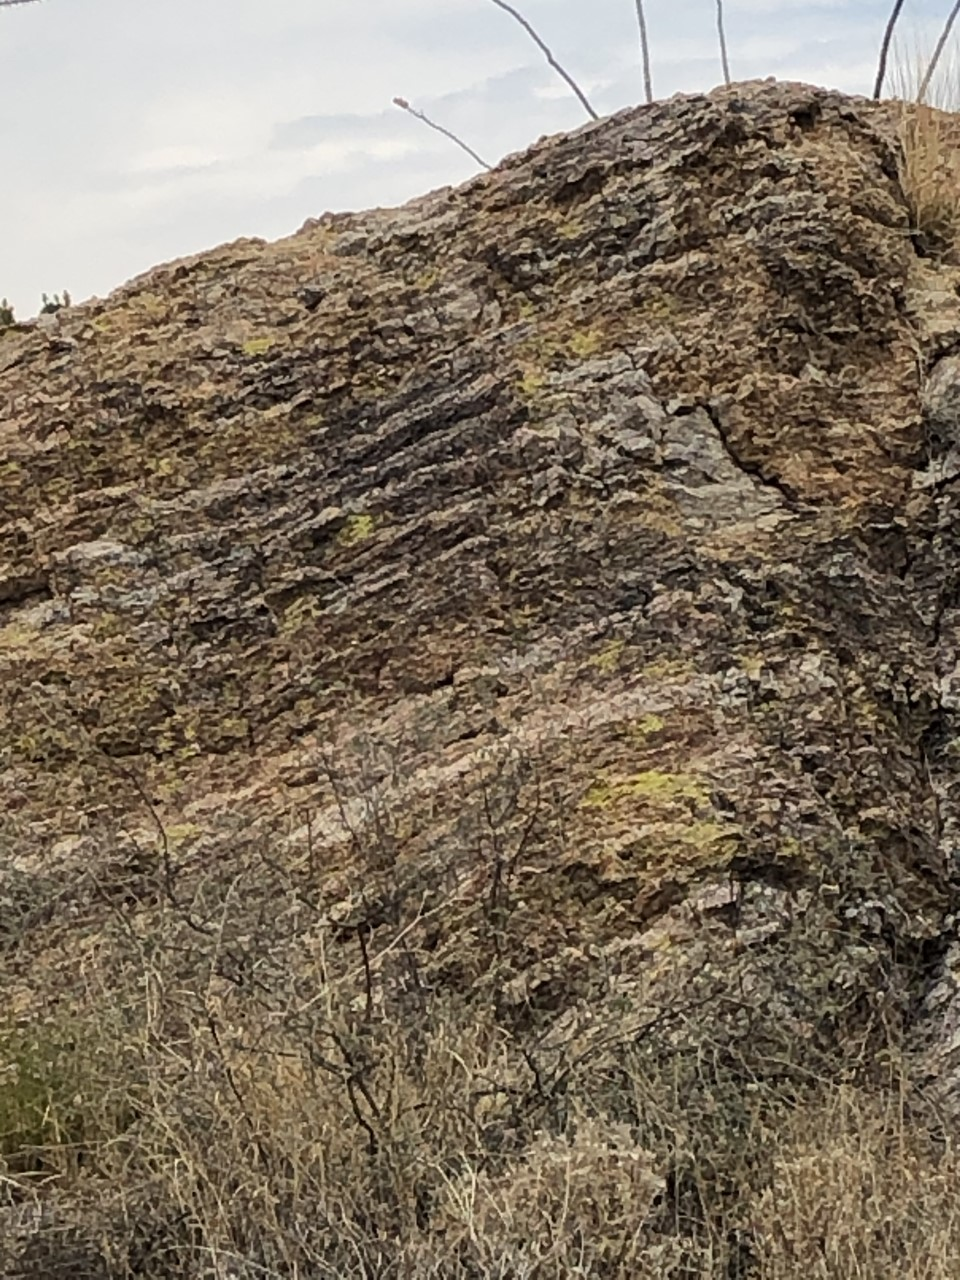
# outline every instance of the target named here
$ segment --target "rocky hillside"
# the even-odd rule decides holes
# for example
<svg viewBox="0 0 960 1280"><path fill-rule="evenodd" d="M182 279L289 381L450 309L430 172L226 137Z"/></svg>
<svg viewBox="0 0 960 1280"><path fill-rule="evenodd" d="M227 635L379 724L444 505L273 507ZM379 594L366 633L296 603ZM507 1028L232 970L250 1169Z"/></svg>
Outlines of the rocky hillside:
<svg viewBox="0 0 960 1280"><path fill-rule="evenodd" d="M849 1086L868 1107L892 1081L946 1122L960 1078L951 1055L960 1007L953 980L960 776L957 770L960 271L917 225L892 108L794 84L758 82L639 108L536 145L472 181L393 210L322 215L277 244L248 239L155 269L108 297L0 332L0 985L7 1014L0 1063L19 1084L0 1105L8 1276L724 1276L818 1274L796 1240L764 1231L777 1176L769 1137Z"/></svg>

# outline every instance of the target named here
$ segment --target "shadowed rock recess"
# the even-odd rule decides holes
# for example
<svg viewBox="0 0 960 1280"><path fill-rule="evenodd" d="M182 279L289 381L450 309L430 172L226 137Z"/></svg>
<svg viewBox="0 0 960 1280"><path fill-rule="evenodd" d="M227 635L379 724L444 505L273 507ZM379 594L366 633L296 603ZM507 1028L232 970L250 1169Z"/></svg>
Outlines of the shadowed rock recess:
<svg viewBox="0 0 960 1280"><path fill-rule="evenodd" d="M564 1087L581 1062L615 1099L615 1069L627 1052L670 1074L693 1107L699 1089L852 1078L897 1046L944 1109L960 1098L957 908L960 567L960 270L917 251L888 108L801 85L761 82L638 108L538 144L470 182L390 210L322 215L279 243L244 240L152 270L109 296L0 334L0 940L5 1008L23 1027L97 1008L129 980L129 1039L173 1043L185 1013L176 997L192 980L205 999L189 1052L237 1067L255 1034L302 1046L303 1018L336 980L357 1037L400 1017L413 1043L442 1008L524 1051L527 1109L518 1119L521 1066L483 1102L502 1135L562 1132ZM371 1058L342 1044L324 1049L358 1148L382 1149L386 1089ZM663 1196L682 1197L669 1170Z"/></svg>

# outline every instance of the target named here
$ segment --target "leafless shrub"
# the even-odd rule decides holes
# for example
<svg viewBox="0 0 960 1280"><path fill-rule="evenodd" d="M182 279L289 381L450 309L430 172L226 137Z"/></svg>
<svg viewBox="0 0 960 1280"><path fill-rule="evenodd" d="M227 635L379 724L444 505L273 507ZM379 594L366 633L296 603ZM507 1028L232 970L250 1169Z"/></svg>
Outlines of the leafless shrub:
<svg viewBox="0 0 960 1280"><path fill-rule="evenodd" d="M950 10L918 89L916 99L918 103L925 103L931 82L935 74L958 13L960 9L960 0L953 4Z"/></svg>
<svg viewBox="0 0 960 1280"><path fill-rule="evenodd" d="M874 100L880 100L886 75L887 65L892 38L903 4L903 0L894 0L894 4L885 29L881 44L877 72L873 92Z"/></svg>
<svg viewBox="0 0 960 1280"><path fill-rule="evenodd" d="M70 1071L37 1040L26 1114L47 1117L41 1130L5 1123L9 1222L3 1261L9 1275L179 1278L276 1276L545 1277L745 1277L759 1264L786 1278L789 1260L814 1258L822 1197L830 1196L831 1239L858 1241L851 1133L885 1188L875 1213L922 1219L943 1202L920 1187L945 1188L954 1168L907 1107L876 1109L877 1086L849 1065L871 1061L869 1021L843 1061L830 1039L802 1038L760 999L739 997L737 955L702 972L676 969L668 1000L648 1000L643 969L565 954L529 935L549 919L530 905L561 859L570 814L535 748L486 754L437 800L425 844L408 823L411 797L399 746L361 740L353 757L322 750L314 761L327 799L291 844L239 828L228 849L172 858L171 842L140 795L158 849L146 859L134 901L89 868L89 903L100 902L100 921L82 934L88 961L79 974L48 972L37 954L31 980L37 990L65 997L51 1008L47 1045L72 1044ZM810 971L825 931L802 918L769 961L772 982ZM831 977L810 992L809 1023L837 1017ZM906 1242L902 1275L911 1276L919 1228L889 1230L887 1249ZM838 1147L821 1146L816 1180L804 1142L826 1122ZM841 1072L847 1079L842 1125L826 1110ZM945 1215L936 1238L943 1257L955 1246L953 1216ZM11 1032L0 1068L27 1061ZM38 1199L41 1218L20 1211Z"/></svg>

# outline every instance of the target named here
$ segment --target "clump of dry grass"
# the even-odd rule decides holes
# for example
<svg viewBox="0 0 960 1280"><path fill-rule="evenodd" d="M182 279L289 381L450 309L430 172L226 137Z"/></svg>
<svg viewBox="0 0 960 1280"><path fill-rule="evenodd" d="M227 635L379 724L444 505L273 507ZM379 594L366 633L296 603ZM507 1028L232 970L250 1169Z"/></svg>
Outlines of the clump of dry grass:
<svg viewBox="0 0 960 1280"><path fill-rule="evenodd" d="M919 250L926 255L951 259L960 244L960 76L960 64L955 56L940 65L928 85L929 61L917 54L910 58L900 54L895 63L894 96L900 102L901 180L910 208L914 238Z"/></svg>
<svg viewBox="0 0 960 1280"><path fill-rule="evenodd" d="M776 1137L770 1184L752 1202L759 1271L768 1280L871 1280L890 1276L944 1280L956 1276L960 1251L960 1203L956 1191L960 1174L960 1158L955 1146L924 1126L904 1120L897 1090L877 1095L843 1086L816 1106L796 1114Z"/></svg>
<svg viewBox="0 0 960 1280"><path fill-rule="evenodd" d="M925 256L953 258L960 243L960 115L946 113L925 104L911 104L904 107L900 128L903 156L902 184L909 202L915 243Z"/></svg>

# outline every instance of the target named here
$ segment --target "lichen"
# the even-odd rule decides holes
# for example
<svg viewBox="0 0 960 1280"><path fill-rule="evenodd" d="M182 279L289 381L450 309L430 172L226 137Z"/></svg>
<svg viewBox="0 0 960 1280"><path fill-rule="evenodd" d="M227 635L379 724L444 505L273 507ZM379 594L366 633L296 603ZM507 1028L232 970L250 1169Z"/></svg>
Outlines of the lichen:
<svg viewBox="0 0 960 1280"><path fill-rule="evenodd" d="M569 349L572 354L582 359L596 354L602 348L602 335L596 330L588 330L583 332L575 333L569 341Z"/></svg>
<svg viewBox="0 0 960 1280"><path fill-rule="evenodd" d="M535 395L545 384L545 376L540 370L533 368L527 368L523 372L518 382L518 387L522 396L527 397Z"/></svg>
<svg viewBox="0 0 960 1280"><path fill-rule="evenodd" d="M556 225L556 233L558 237L563 240L576 240L588 234L587 228L584 222L580 220L568 219Z"/></svg>
<svg viewBox="0 0 960 1280"><path fill-rule="evenodd" d="M626 776L601 776L594 781L581 803L585 808L605 808L628 799L636 799L661 803L683 799L694 800L699 805L709 805L709 792L703 780L688 774L674 774L654 769Z"/></svg>
<svg viewBox="0 0 960 1280"><path fill-rule="evenodd" d="M436 267L432 267L415 276L412 283L415 288L422 290L428 290L437 284L440 278L440 273Z"/></svg>
<svg viewBox="0 0 960 1280"><path fill-rule="evenodd" d="M621 654L624 647L624 641L619 638L611 641L602 649L588 660L589 664L604 675L610 675L617 671Z"/></svg>
<svg viewBox="0 0 960 1280"><path fill-rule="evenodd" d="M375 529L375 521L372 515L364 513L359 513L348 516L336 539L337 544L341 546L352 546L371 537Z"/></svg>
<svg viewBox="0 0 960 1280"><path fill-rule="evenodd" d="M271 335L266 335L249 339L243 343L242 350L244 355L250 357L256 357L264 354L272 348L276 343L276 338Z"/></svg>
<svg viewBox="0 0 960 1280"><path fill-rule="evenodd" d="M631 733L638 742L644 743L647 738L663 730L665 723L662 717L655 713L647 713L631 724Z"/></svg>
<svg viewBox="0 0 960 1280"><path fill-rule="evenodd" d="M298 631L306 624L318 618L322 612L321 606L315 597L308 595L302 595L297 598L284 610L279 629L281 635L289 635Z"/></svg>
<svg viewBox="0 0 960 1280"><path fill-rule="evenodd" d="M673 680L690 677L696 674L696 665L689 659L670 656L665 656L653 660L642 667L638 673L646 680L654 681Z"/></svg>

